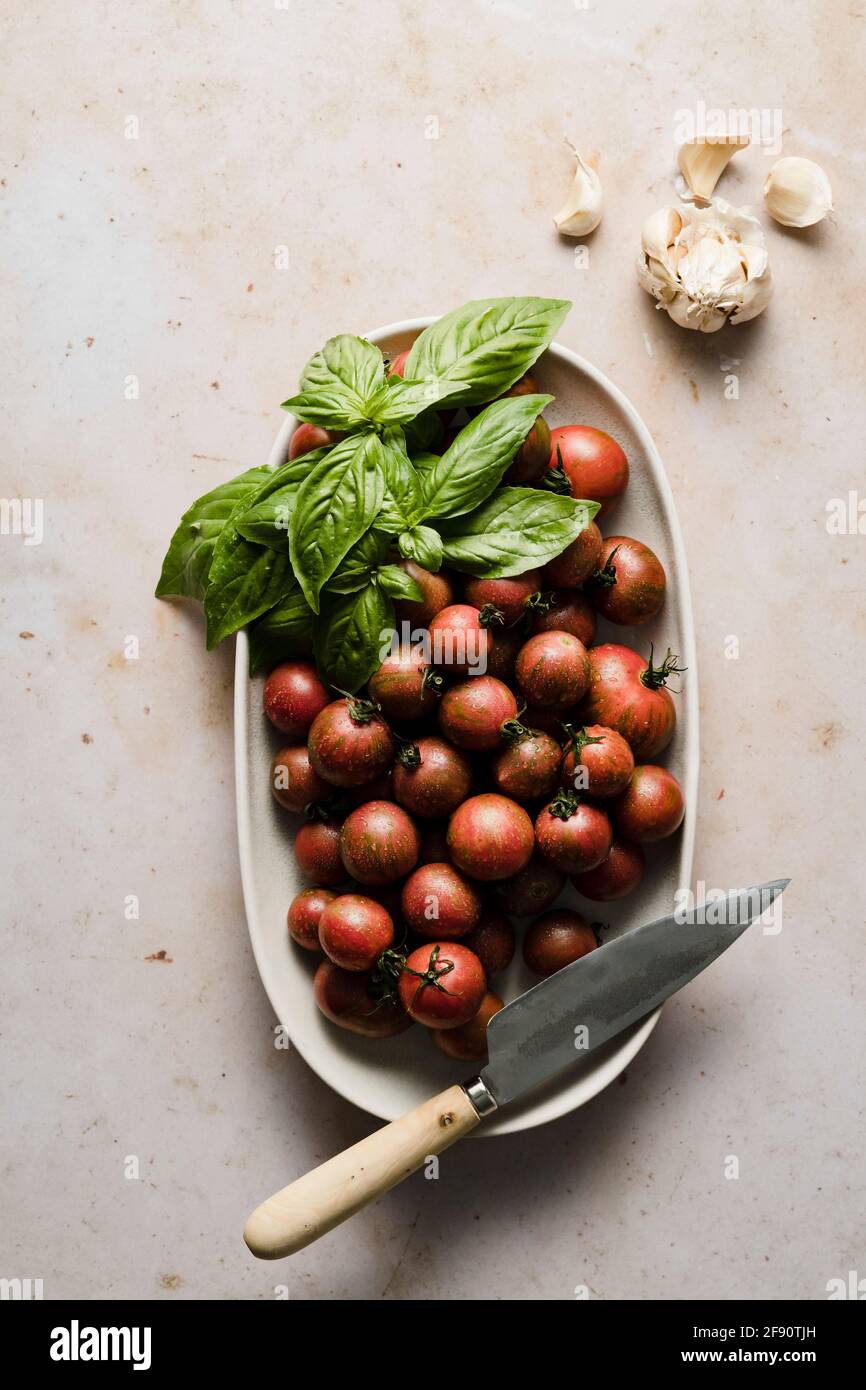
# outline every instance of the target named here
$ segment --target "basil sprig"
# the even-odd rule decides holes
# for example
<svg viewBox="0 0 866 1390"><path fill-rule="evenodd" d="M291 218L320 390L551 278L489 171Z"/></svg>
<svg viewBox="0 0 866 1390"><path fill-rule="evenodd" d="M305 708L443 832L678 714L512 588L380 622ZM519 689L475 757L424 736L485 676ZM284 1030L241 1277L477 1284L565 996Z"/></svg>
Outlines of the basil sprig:
<svg viewBox="0 0 866 1390"><path fill-rule="evenodd" d="M526 373L549 344L571 305L564 301L528 297L474 301L436 321L419 336L408 355L402 379L388 373L379 348L349 333L331 338L303 369L299 392L283 404L302 420L346 436L277 469L252 469L199 498L182 518L165 558L157 592L204 599L209 648L242 626L250 626L250 668L313 650L321 669L336 687L355 692L376 669L394 623L394 602L421 599L419 585L394 561L399 554L434 572L444 563L480 578L513 575L545 563L563 550L589 522L599 508L544 489L502 487L500 480L551 396L539 394L498 398ZM441 455L430 452L443 435L437 405L483 407Z"/></svg>

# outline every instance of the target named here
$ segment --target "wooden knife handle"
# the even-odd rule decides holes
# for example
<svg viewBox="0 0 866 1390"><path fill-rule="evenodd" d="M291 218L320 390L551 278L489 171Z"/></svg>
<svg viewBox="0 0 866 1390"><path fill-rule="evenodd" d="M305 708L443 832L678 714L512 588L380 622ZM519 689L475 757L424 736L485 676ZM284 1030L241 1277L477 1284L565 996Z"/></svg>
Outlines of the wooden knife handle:
<svg viewBox="0 0 866 1390"><path fill-rule="evenodd" d="M419 1168L428 1155L437 1155L477 1126L480 1117L462 1086L456 1084L409 1113L388 1124L275 1194L254 1210L245 1227L244 1240L253 1254L262 1259L278 1259L303 1249Z"/></svg>

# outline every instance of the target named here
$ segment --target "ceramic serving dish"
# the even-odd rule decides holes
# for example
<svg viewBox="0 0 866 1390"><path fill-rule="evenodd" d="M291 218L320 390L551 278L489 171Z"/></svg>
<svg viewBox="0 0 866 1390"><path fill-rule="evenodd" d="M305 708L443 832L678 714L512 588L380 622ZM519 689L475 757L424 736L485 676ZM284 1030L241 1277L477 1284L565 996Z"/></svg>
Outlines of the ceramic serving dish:
<svg viewBox="0 0 866 1390"><path fill-rule="evenodd" d="M255 959L273 1010L306 1062L341 1096L384 1120L391 1120L472 1072L472 1065L446 1059L419 1026L391 1039L371 1040L340 1030L322 1016L314 1002L311 982L317 960L290 943L285 925L288 902L305 885L295 868L291 846L298 820L277 806L269 786L269 766L281 738L262 715L263 675L249 679L247 633L237 638L235 681L235 740L238 834L245 906ZM639 891L620 904L591 904L568 887L561 897L593 920L608 922L611 937L672 910L675 889L691 883L699 762L698 707L694 629L685 554L671 490L659 454L644 423L623 393L593 366L569 350L553 344L532 370L540 390L556 397L544 414L551 425L586 422L607 431L619 441L630 460L630 488L602 529L635 536L654 549L668 572L666 603L659 618L636 630L600 623L597 641L621 641L647 654L653 641L657 656L671 646L688 668L677 695L678 724L673 743L660 758L676 775L684 788L686 812L683 828L668 841L648 847L648 873ZM654 1029L658 1010L602 1048L577 1061L553 1083L490 1119L476 1133L486 1135L514 1132L553 1120L590 1100L627 1066ZM420 318L382 327L365 336L393 355L407 348L432 318ZM518 958L493 987L508 1001L537 981ZM269 457L273 466L283 463L296 419L286 416Z"/></svg>

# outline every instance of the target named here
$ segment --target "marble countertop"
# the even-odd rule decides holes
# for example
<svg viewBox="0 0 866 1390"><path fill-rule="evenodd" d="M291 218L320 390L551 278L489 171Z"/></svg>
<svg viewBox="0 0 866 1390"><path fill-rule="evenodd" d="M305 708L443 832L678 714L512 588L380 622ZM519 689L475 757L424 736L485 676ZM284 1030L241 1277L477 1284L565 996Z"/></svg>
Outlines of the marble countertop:
<svg viewBox="0 0 866 1390"><path fill-rule="evenodd" d="M686 0L614 6L486 0L370 5L303 0L38 10L14 0L3 23L16 92L6 91L0 205L6 238L3 496L42 500L42 544L0 535L4 708L3 1220L0 1276L42 1278L45 1298L565 1299L826 1298L827 1280L866 1270L864 1242L864 900L857 830L862 819L864 535L827 531L827 503L863 488L863 399L864 157L854 144L866 22L855 7L789 4L783 18L740 0L698 20ZM339 1232L284 1265L257 1264L239 1238L249 1205L372 1128L371 1119L332 1095L295 1053L273 1048L273 1019L248 946L237 864L232 763L232 645L206 656L198 613L151 598L174 520L196 494L265 458L300 366L328 334L446 310L473 296L530 292L573 299L561 338L624 388L651 428L670 474L689 554L701 669L703 761L695 878L715 887L793 874L780 935L752 935L675 999L626 1075L585 1108L539 1131L464 1145L444 1158L438 1182L417 1175ZM677 329L635 285L633 263L642 219L672 197L676 120L699 104L778 112L784 150L820 160L837 192L834 219L803 235L767 224L777 295L759 321L706 338ZM564 133L599 159L607 210L583 265L550 224L571 178ZM755 147L735 159L720 190L735 203L758 203L769 156Z"/></svg>

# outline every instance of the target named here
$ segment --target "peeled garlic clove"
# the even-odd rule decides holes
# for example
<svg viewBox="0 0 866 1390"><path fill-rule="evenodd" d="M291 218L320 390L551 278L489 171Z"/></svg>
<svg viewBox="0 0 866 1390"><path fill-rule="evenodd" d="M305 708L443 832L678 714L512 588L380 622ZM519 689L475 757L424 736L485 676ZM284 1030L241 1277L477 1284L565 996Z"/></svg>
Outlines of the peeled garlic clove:
<svg viewBox="0 0 866 1390"><path fill-rule="evenodd" d="M725 167L737 150L749 146L750 136L728 136L710 137L704 136L683 144L678 151L678 166L698 207L707 207L717 183Z"/></svg>
<svg viewBox="0 0 866 1390"><path fill-rule="evenodd" d="M802 157L790 156L781 158L771 168L765 181L763 193L767 210L774 219L783 225L798 228L810 226L822 220L833 208L830 182L825 172L817 163Z"/></svg>
<svg viewBox="0 0 866 1390"><path fill-rule="evenodd" d="M557 231L565 236L582 237L593 231L601 221L603 201L601 183L598 175L583 159L575 147L566 141L574 155L577 165L568 199L554 219Z"/></svg>

